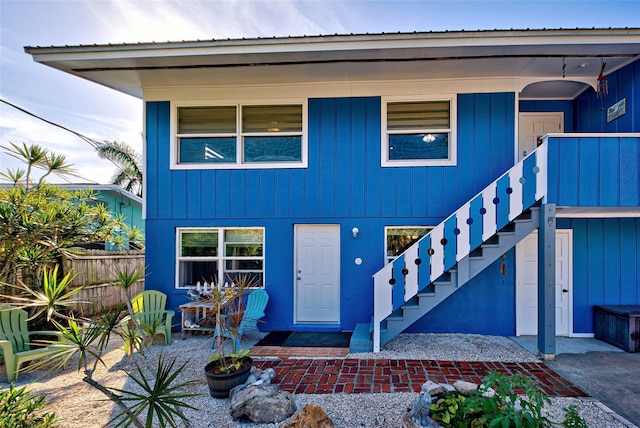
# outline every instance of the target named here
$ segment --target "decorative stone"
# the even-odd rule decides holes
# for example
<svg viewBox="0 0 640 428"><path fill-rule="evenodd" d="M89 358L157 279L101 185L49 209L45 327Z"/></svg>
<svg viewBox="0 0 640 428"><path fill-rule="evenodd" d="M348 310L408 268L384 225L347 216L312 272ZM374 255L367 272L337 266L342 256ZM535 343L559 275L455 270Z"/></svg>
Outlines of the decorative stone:
<svg viewBox="0 0 640 428"><path fill-rule="evenodd" d="M421 391L429 393L430 396L435 396L439 394L443 393L444 389L442 385L431 381L427 381L422 385L421 390Z"/></svg>
<svg viewBox="0 0 640 428"><path fill-rule="evenodd" d="M277 423L286 419L295 413L296 407L294 397L290 392L281 391L277 385L250 385L235 393L231 399L231 415L234 420L249 420L255 423Z"/></svg>
<svg viewBox="0 0 640 428"><path fill-rule="evenodd" d="M465 396L466 396L470 395L471 391L474 391L478 389L479 385L471 382L461 381L463 380L458 380L453 383L453 387L461 394Z"/></svg>
<svg viewBox="0 0 640 428"><path fill-rule="evenodd" d="M288 420L285 423L281 428L333 428L335 426L333 422L322 408L314 403L310 403L304 407Z"/></svg>
<svg viewBox="0 0 640 428"><path fill-rule="evenodd" d="M443 390L443 393L447 394L446 393L454 392L457 390L452 385L445 383L441 383L440 386L442 386Z"/></svg>

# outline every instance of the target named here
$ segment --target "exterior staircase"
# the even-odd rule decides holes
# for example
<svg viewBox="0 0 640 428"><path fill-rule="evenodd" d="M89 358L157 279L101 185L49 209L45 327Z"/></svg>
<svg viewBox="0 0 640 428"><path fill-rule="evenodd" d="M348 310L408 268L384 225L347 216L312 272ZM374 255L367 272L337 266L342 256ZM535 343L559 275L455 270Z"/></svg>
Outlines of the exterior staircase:
<svg viewBox="0 0 640 428"><path fill-rule="evenodd" d="M494 262L540 225L539 202L546 196L547 182L547 147L545 143L511 168L395 259L374 275L374 314L370 324L356 324L351 341L351 352L380 351L380 347L417 321Z"/></svg>

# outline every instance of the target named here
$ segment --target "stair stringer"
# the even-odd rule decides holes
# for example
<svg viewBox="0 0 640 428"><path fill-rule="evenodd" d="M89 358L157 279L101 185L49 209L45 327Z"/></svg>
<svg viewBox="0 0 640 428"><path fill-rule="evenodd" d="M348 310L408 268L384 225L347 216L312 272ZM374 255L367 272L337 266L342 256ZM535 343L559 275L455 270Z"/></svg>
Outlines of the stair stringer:
<svg viewBox="0 0 640 428"><path fill-rule="evenodd" d="M506 252L510 250L519 242L539 227L539 207L531 208L531 217L524 219L516 219L510 223L514 226L513 231L503 231L497 232L499 244L481 244L482 256L478 257L470 254L458 262L455 269L450 270L451 276L450 282L438 280L416 294L416 296L406 302L396 310L382 322L380 330L380 342L381 346L385 344L428 313L502 256ZM431 287L432 291L428 291Z"/></svg>

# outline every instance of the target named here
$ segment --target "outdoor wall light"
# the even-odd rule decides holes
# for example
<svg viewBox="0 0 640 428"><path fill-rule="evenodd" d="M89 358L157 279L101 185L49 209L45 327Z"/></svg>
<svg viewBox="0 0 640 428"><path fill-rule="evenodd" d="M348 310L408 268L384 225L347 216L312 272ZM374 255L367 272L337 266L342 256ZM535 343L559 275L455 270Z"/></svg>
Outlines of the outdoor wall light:
<svg viewBox="0 0 640 428"><path fill-rule="evenodd" d="M356 227L355 226L352 230L352 234L354 238L356 238L359 232L359 229Z"/></svg>

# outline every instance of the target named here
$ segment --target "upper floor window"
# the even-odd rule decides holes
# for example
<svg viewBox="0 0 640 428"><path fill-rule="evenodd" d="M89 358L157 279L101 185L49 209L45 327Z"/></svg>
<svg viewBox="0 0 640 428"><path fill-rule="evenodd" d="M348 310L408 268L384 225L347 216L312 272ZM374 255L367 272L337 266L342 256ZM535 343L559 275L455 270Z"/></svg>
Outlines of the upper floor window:
<svg viewBox="0 0 640 428"><path fill-rule="evenodd" d="M455 97L428 100L398 100L390 98L383 98L382 115L383 138L382 147L382 166L438 166L455 165L456 161L455 114Z"/></svg>
<svg viewBox="0 0 640 428"><path fill-rule="evenodd" d="M408 227L398 226L389 226L385 228L386 256L386 263L390 263L412 245L433 229L433 227L419 226Z"/></svg>
<svg viewBox="0 0 640 428"><path fill-rule="evenodd" d="M174 165L186 168L220 168L224 169L245 168L298 168L307 166L306 117L306 104L302 103L258 105L178 106L176 110L176 145Z"/></svg>

